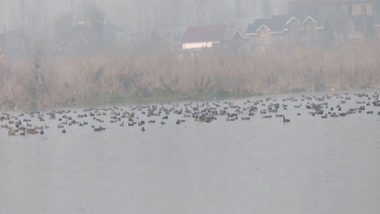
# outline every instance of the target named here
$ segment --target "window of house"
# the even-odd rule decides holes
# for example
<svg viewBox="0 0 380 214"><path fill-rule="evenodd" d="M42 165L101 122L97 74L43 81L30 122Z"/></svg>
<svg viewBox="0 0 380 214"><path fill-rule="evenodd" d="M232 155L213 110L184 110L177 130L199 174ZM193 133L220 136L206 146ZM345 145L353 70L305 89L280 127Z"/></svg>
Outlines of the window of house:
<svg viewBox="0 0 380 214"><path fill-rule="evenodd" d="M298 30L298 24L296 20L293 20L289 25L289 31L292 32L297 32Z"/></svg>
<svg viewBox="0 0 380 214"><path fill-rule="evenodd" d="M348 13L349 15L353 15L353 7L354 6L350 5L348 7Z"/></svg>
<svg viewBox="0 0 380 214"><path fill-rule="evenodd" d="M314 31L316 26L315 27L315 23L311 20L307 20L309 21L305 22L304 27L304 31L307 32L312 32Z"/></svg>
<svg viewBox="0 0 380 214"><path fill-rule="evenodd" d="M352 14L353 16L357 16L362 14L362 5L360 4L353 4L352 7Z"/></svg>
<svg viewBox="0 0 380 214"><path fill-rule="evenodd" d="M361 15L366 15L367 13L367 4L362 4L361 7Z"/></svg>
<svg viewBox="0 0 380 214"><path fill-rule="evenodd" d="M262 29L259 33L259 36L263 37L267 37L270 36L270 31L267 29L266 28Z"/></svg>
<svg viewBox="0 0 380 214"><path fill-rule="evenodd" d="M372 4L368 3L366 5L367 15L373 15Z"/></svg>

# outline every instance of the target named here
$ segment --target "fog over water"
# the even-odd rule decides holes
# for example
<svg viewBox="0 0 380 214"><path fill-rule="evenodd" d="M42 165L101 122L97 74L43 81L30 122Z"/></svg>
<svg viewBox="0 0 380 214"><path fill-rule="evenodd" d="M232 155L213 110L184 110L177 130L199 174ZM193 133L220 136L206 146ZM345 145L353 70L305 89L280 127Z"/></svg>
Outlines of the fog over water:
<svg viewBox="0 0 380 214"><path fill-rule="evenodd" d="M107 131L97 133L85 128L67 128L67 134L63 134L54 128L44 136L18 137L8 138L4 132L0 132L0 213L89 213L93 214L110 213L222 213L308 213L316 214L329 213L355 214L359 213L376 214L380 208L380 134L378 130L380 123L380 116L363 113L340 118L323 119L308 114L306 110L298 110L291 107L285 113L292 122L284 124L281 118L265 119L257 116L248 121L227 122L221 118L212 123L202 123L189 120L182 125L175 125L175 117L170 116L166 126L152 124L146 126L146 132L142 132L139 127L120 127L114 124L105 124ZM355 106L351 101L344 105L343 111ZM339 102L333 98L329 104L335 107ZM243 101L232 101L237 105L243 105ZM291 101L285 101L291 106ZM367 110L378 108L372 107Z"/></svg>
<svg viewBox="0 0 380 214"><path fill-rule="evenodd" d="M229 214L233 213L276 214L380 214L380 0L0 0L0 214L67 214L76 213L99 214Z"/></svg>

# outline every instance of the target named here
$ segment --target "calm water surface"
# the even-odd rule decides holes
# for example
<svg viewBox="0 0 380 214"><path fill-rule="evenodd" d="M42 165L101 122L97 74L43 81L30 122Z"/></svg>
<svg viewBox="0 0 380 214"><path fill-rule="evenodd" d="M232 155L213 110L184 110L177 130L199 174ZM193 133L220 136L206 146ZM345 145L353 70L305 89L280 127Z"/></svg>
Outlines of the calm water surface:
<svg viewBox="0 0 380 214"><path fill-rule="evenodd" d="M0 213L9 214L31 214L52 213L56 214L79 213L99 214L108 213L118 214L127 213L147 214L212 213L262 213L357 214L357 213L378 214L380 209L380 116L361 114L352 115L348 117L324 120L318 117L304 116L296 117L296 110L290 110L287 114L292 122L284 125L280 119L264 119L257 117L250 121L227 122L223 119L209 124L190 121L180 126L171 123L163 127L158 125L147 128L147 132L141 132L139 128L112 127L103 132L96 133L89 129L70 129L66 135L56 132L48 132L45 136L9 137L5 131L0 131Z"/></svg>

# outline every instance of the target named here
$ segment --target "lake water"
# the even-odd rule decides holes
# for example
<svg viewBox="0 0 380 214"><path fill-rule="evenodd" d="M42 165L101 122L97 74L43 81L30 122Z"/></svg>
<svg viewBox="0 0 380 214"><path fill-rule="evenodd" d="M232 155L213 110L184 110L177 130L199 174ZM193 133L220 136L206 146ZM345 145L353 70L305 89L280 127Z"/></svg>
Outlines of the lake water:
<svg viewBox="0 0 380 214"><path fill-rule="evenodd" d="M107 126L105 132L94 132L90 129L69 128L66 135L56 131L48 131L44 136L8 137L6 130L0 131L0 213L9 214L31 214L52 213L56 214L79 213L99 214L106 213L118 214L127 213L157 214L214 213L259 213L355 214L359 213L378 214L380 209L380 118L377 114L380 108L372 107L375 111L374 115L362 114L355 114L345 117L323 119L307 115L306 109L299 110L303 116L297 116L297 109L289 109L286 114L292 122L284 124L281 118L265 119L257 116L249 121L226 122L223 118L211 123L201 123L190 120L179 126L172 121L165 126L154 125L146 127L146 132L142 132L138 127Z"/></svg>

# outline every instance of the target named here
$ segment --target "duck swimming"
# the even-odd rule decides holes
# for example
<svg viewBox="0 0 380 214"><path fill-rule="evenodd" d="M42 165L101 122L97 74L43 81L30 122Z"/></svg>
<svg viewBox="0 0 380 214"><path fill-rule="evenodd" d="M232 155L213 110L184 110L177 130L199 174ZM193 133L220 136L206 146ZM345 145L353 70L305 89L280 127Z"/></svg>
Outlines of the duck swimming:
<svg viewBox="0 0 380 214"><path fill-rule="evenodd" d="M286 124L284 123L289 123L290 121L290 119L286 119L284 115L283 118L283 123Z"/></svg>
<svg viewBox="0 0 380 214"><path fill-rule="evenodd" d="M103 127L101 126L97 128L94 128L94 131L97 132L105 131L106 129Z"/></svg>

